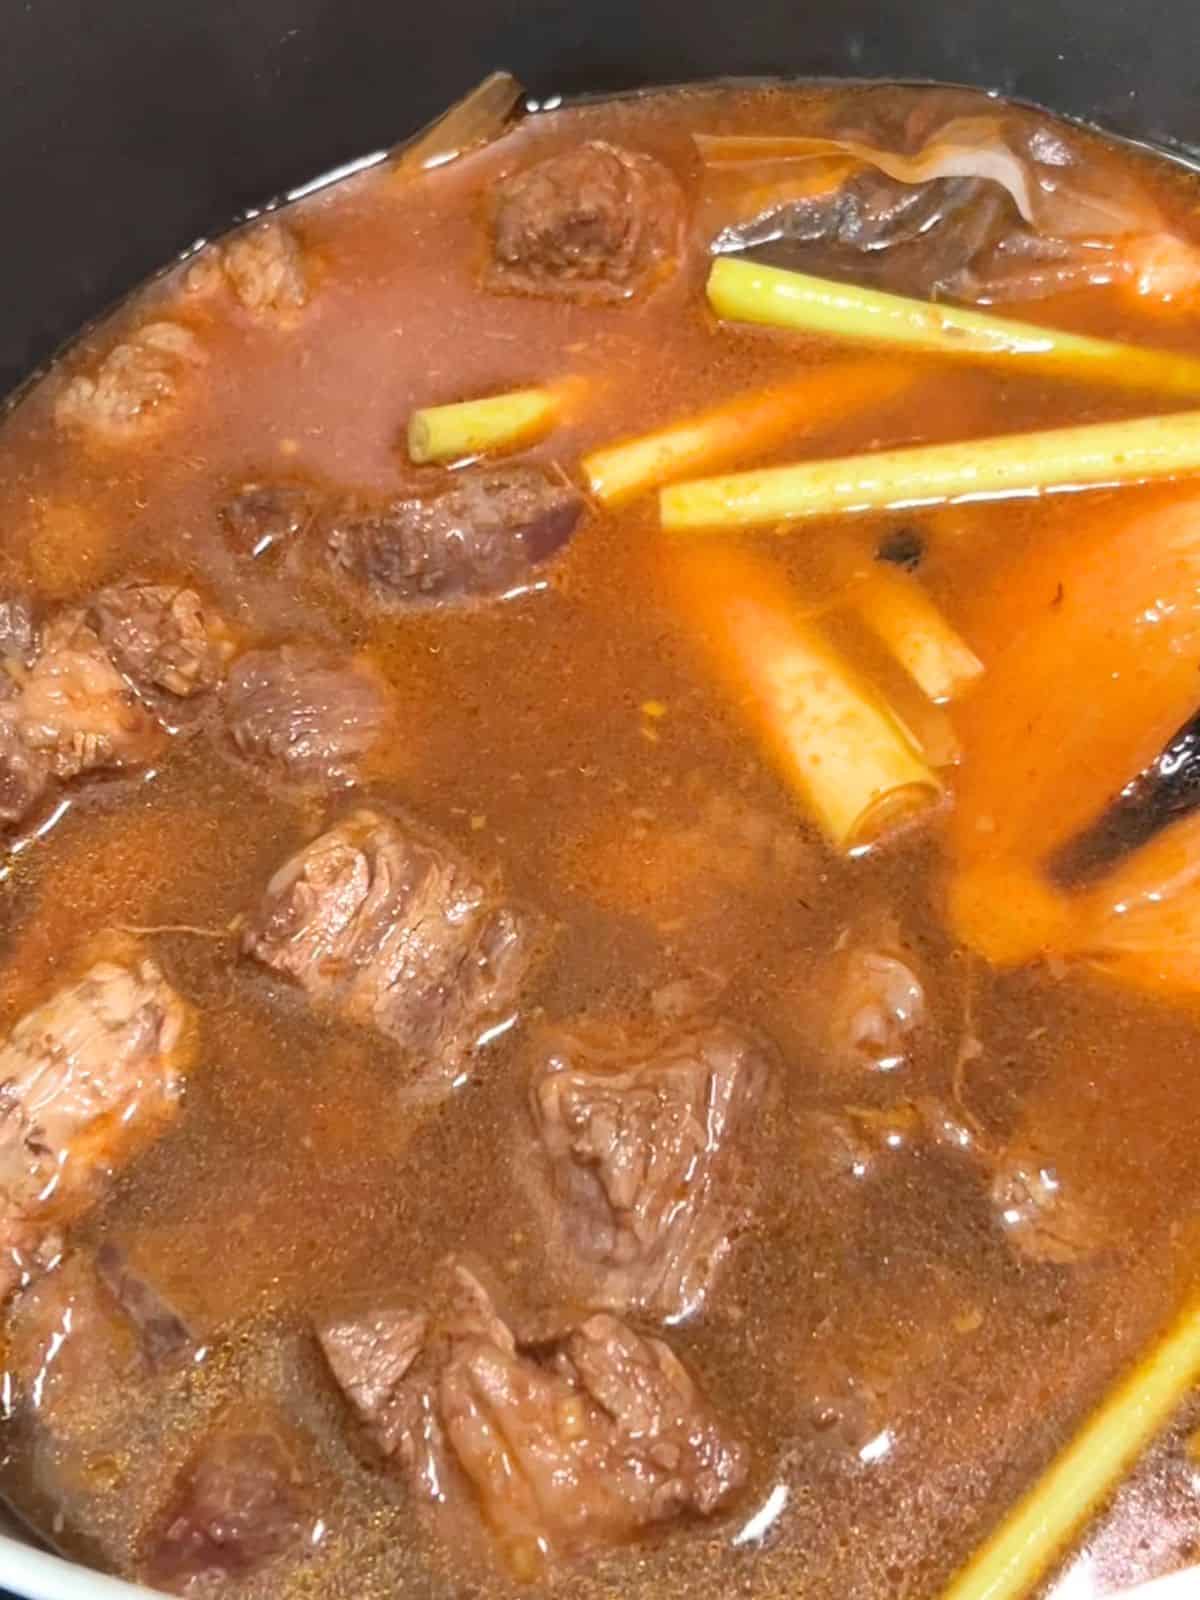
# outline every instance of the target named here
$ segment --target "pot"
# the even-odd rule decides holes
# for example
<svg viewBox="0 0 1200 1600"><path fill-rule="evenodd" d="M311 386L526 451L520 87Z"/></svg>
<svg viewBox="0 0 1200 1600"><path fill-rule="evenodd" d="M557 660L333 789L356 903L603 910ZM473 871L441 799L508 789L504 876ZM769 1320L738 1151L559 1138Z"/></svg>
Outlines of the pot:
<svg viewBox="0 0 1200 1600"><path fill-rule="evenodd" d="M824 7L771 0L713 0L704 8L678 0L605 0L603 7L539 0L504 6L492 0L442 0L436 11L383 0L205 0L204 5L118 0L92 7L79 0L14 0L7 9L0 65L0 184L8 216L0 258L0 397L38 369L66 339L165 263L252 209L334 168L405 139L497 66L513 71L536 99L720 76L815 76L941 80L974 85L1039 103L1188 157L1200 143L1200 100L1195 96L1192 46L1200 43L1200 15L1187 0L1152 0L1149 9L1110 0L1006 0L996 6L953 0L840 0ZM0 1600L133 1600L147 1592L36 1550L12 1524L0 1537ZM1181 1600L1200 1593L1200 1569L1138 1590L1136 1600Z"/></svg>

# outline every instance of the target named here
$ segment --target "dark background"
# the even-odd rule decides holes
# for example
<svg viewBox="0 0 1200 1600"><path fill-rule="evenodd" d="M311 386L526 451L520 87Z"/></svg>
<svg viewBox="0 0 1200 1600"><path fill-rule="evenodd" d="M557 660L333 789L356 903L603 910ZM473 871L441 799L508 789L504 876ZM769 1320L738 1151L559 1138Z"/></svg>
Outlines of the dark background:
<svg viewBox="0 0 1200 1600"><path fill-rule="evenodd" d="M1196 94L1200 3L1183 0L764 0L507 0L82 0L5 0L0 64L0 395L74 329L198 236L215 231L241 211L353 155L397 142L496 66L510 67L536 94L617 87L729 73L792 73L933 76L984 84L1151 137L1200 141L1200 98Z"/></svg>

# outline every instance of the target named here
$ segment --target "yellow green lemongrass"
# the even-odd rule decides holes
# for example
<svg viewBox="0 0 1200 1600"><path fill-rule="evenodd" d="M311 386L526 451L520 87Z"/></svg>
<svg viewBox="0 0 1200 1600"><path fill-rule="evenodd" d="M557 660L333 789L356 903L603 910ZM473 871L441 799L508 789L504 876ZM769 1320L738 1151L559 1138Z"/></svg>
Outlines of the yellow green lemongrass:
<svg viewBox="0 0 1200 1600"><path fill-rule="evenodd" d="M1017 363L1032 372L1175 395L1200 395L1200 360L1190 356L1072 333L943 303L929 302L728 257L718 257L710 271L707 287L709 302L719 317L843 339L900 346L910 351Z"/></svg>
<svg viewBox="0 0 1200 1600"><path fill-rule="evenodd" d="M695 471L709 470L766 449L785 440L805 436L845 417L886 402L912 384L916 375L891 362L873 358L815 367L788 383L737 395L705 412L686 417L654 431L593 451L582 459L581 467L592 494L603 503L614 506Z"/></svg>
<svg viewBox="0 0 1200 1600"><path fill-rule="evenodd" d="M559 418L569 390L567 384L554 384L419 409L412 414L408 427L407 441L410 458L417 464L452 461L517 447L531 442L549 430Z"/></svg>
<svg viewBox="0 0 1200 1600"><path fill-rule="evenodd" d="M662 489L660 500L663 527L678 531L778 524L816 517L944 504L962 500L1062 492L1098 486L1111 487L1200 472L1200 411L874 452L697 480Z"/></svg>
<svg viewBox="0 0 1200 1600"><path fill-rule="evenodd" d="M940 704L953 699L970 686L983 671L983 665L915 578L892 568L878 566L849 589L848 604L930 700Z"/></svg>
<svg viewBox="0 0 1200 1600"><path fill-rule="evenodd" d="M1200 1295L1199 1291L1190 1297L1174 1322L1111 1391L1039 1479L945 1590L940 1600L1020 1600L1037 1586L1090 1516L1106 1502L1139 1455L1200 1382Z"/></svg>
<svg viewBox="0 0 1200 1600"><path fill-rule="evenodd" d="M805 616L781 574L751 552L716 548L679 554L669 567L683 607L727 688L752 722L784 779L794 788L833 846L846 852L869 844L890 828L938 802L943 787L898 716L837 652L816 622Z"/></svg>

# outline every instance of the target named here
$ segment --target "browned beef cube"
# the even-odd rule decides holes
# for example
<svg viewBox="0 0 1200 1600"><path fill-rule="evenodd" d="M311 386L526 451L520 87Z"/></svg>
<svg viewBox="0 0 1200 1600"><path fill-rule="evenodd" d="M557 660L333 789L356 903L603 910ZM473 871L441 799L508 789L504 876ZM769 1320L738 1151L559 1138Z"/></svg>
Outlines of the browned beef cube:
<svg viewBox="0 0 1200 1600"><path fill-rule="evenodd" d="M160 731L110 664L94 636L75 612L67 626L55 626L48 649L32 668L0 677L0 820L12 826L26 819L49 794L56 779L68 779L88 770L133 765L150 758L160 744Z"/></svg>
<svg viewBox="0 0 1200 1600"><path fill-rule="evenodd" d="M162 749L161 729L114 665L83 608L60 613L42 631L40 651L28 672L18 678L19 696L4 703L0 715L11 715L25 748L43 757L55 778L68 779L90 770L142 765Z"/></svg>
<svg viewBox="0 0 1200 1600"><path fill-rule="evenodd" d="M220 247L224 273L238 300L249 310L258 314L287 312L302 308L308 301L308 276L302 250L293 230L278 218L268 217L250 223L230 236Z"/></svg>
<svg viewBox="0 0 1200 1600"><path fill-rule="evenodd" d="M102 589L88 607L88 617L113 664L142 694L171 696L184 701L214 688L223 680L234 647L223 619L208 607L193 589L180 585L133 581Z"/></svg>
<svg viewBox="0 0 1200 1600"><path fill-rule="evenodd" d="M163 748L165 727L181 700L200 692L222 671L231 647L223 625L189 589L133 583L106 589L90 604L64 609L39 629L19 600L0 606L0 651L5 669L0 675L0 822L19 823L58 782L96 771L137 767L152 761Z"/></svg>
<svg viewBox="0 0 1200 1600"><path fill-rule="evenodd" d="M131 946L120 958L102 960L19 1021L0 1050L0 1298L42 1265L46 1244L95 1199L106 1180L173 1115L190 1046L189 1010L150 957Z"/></svg>
<svg viewBox="0 0 1200 1600"><path fill-rule="evenodd" d="M141 766L153 760L163 748L164 732L179 715L181 705L214 686L223 675L233 647L223 621L190 588L129 581L103 590L87 604L61 611L42 627L36 627L29 606L18 598L0 604L0 807L0 822L17 823L27 816L58 781L67 781L89 772Z"/></svg>
<svg viewBox="0 0 1200 1600"><path fill-rule="evenodd" d="M531 586L542 566L571 538L583 508L582 496L573 486L526 464L479 467L442 475L443 485L435 492L396 498L380 507L350 507L332 516L326 536L326 557L333 571L382 604L408 607L508 594Z"/></svg>
<svg viewBox="0 0 1200 1600"><path fill-rule="evenodd" d="M654 1035L587 1024L550 1036L531 1080L530 1106L540 1148L555 1239L584 1271L590 1298L615 1308L634 1308L675 1320L699 1309L733 1237L747 1222L759 1132L755 1125L770 1073L764 1047L728 1023L701 1023Z"/></svg>
<svg viewBox="0 0 1200 1600"><path fill-rule="evenodd" d="M205 353L194 333L178 322L160 321L142 326L113 348L92 371L79 374L65 384L58 397L54 414L59 424L79 428L99 438L117 442L137 438L153 423L171 412L191 371L205 363Z"/></svg>
<svg viewBox="0 0 1200 1600"><path fill-rule="evenodd" d="M218 514L231 545L236 552L256 559L295 541L309 525L317 508L317 498L313 490L301 483L288 481L247 482L227 501L218 508Z"/></svg>
<svg viewBox="0 0 1200 1600"><path fill-rule="evenodd" d="M142 1575L151 1586L180 1594L229 1580L247 1577L312 1537L314 1522L309 1493L287 1447L273 1431L229 1428L207 1438L181 1472L145 1552Z"/></svg>
<svg viewBox="0 0 1200 1600"><path fill-rule="evenodd" d="M423 1349L429 1329L429 1316L405 1307L384 1306L332 1317L318 1327L318 1336L332 1374L379 1450L386 1456L411 1452L413 1416L404 1380Z"/></svg>
<svg viewBox="0 0 1200 1600"><path fill-rule="evenodd" d="M703 1397L695 1381L664 1342L640 1335L612 1315L595 1315L556 1338L526 1347L518 1342L473 1274L453 1266L444 1303L423 1323L410 1313L389 1323L397 1346L388 1359L380 1359L378 1313L361 1316L357 1340L343 1318L320 1333L335 1376L387 1454L400 1461L425 1495L453 1503L454 1468L470 1484L477 1504L516 1576L535 1576L546 1558L578 1556L603 1545L622 1543L682 1515L709 1515L720 1509L745 1481L747 1453Z"/></svg>
<svg viewBox="0 0 1200 1600"><path fill-rule="evenodd" d="M668 170L655 159L599 141L589 141L545 160L505 180L498 188L493 209L493 253L486 277L488 288L584 300L620 300L647 289L673 272L681 256L684 209L680 188Z"/></svg>
<svg viewBox="0 0 1200 1600"><path fill-rule="evenodd" d="M234 750L264 777L291 784L350 785L359 777L362 764L390 729L391 713L387 685L366 663L349 661L323 649L286 645L278 649L249 652L236 662L223 697L224 727Z"/></svg>
<svg viewBox="0 0 1200 1600"><path fill-rule="evenodd" d="M530 918L507 902L497 884L482 876L446 842L390 817L362 809L327 831L280 867L244 933L244 948L258 960L301 985L313 1001L381 1031L406 1048L420 1062L426 1081L447 1083L456 1077L475 1048L510 1025L536 943Z"/></svg>

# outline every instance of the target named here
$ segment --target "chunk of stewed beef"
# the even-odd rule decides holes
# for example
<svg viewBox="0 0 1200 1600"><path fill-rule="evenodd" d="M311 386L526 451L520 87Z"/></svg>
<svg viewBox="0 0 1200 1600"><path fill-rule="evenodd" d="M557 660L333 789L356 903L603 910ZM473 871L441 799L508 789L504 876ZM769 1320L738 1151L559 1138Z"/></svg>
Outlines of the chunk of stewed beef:
<svg viewBox="0 0 1200 1600"><path fill-rule="evenodd" d="M392 716L386 684L374 668L314 647L286 645L282 648L248 652L236 662L222 698L223 725L232 750L263 777L285 784L351 785L360 775L363 763L388 732Z"/></svg>
<svg viewBox="0 0 1200 1600"><path fill-rule="evenodd" d="M549 158L506 179L497 190L492 209L492 254L484 281L494 290L556 296L581 300L621 300L648 289L674 271L682 252L684 204L677 182L661 162L601 141L588 141Z"/></svg>
<svg viewBox="0 0 1200 1600"><path fill-rule="evenodd" d="M220 247L223 271L237 299L249 310L257 314L289 312L302 308L308 301L308 277L303 253L293 229L277 218L270 217L252 222L229 237Z"/></svg>
<svg viewBox="0 0 1200 1600"><path fill-rule="evenodd" d="M380 1031L404 1047L421 1066L421 1078L432 1086L453 1081L476 1048L510 1024L536 947L533 920L509 902L494 879L479 873L449 844L407 822L362 809L328 830L280 867L244 933L244 949L261 962L300 985L314 1002Z"/></svg>
<svg viewBox="0 0 1200 1600"><path fill-rule="evenodd" d="M19 598L0 603L0 822L11 824L24 820L56 785L90 772L143 766L160 754L166 733L183 717L186 702L194 701L222 678L234 647L223 620L187 586L131 581L105 588L83 605L66 608L38 627L28 604Z"/></svg>
<svg viewBox="0 0 1200 1600"><path fill-rule="evenodd" d="M131 580L99 591L88 607L88 617L113 664L137 690L161 705L161 695L185 701L211 690L223 680L235 647L223 619L188 586Z"/></svg>
<svg viewBox="0 0 1200 1600"><path fill-rule="evenodd" d="M18 722L0 702L0 825L12 827L31 815L44 799L51 783L49 764L39 753L30 749L22 739Z"/></svg>
<svg viewBox="0 0 1200 1600"><path fill-rule="evenodd" d="M64 385L56 401L55 416L60 425L79 428L93 435L119 441L140 435L151 422L170 412L189 374L205 362L205 353L196 335L180 323L164 320L143 325L114 347L91 371L78 374Z"/></svg>
<svg viewBox="0 0 1200 1600"><path fill-rule="evenodd" d="M92 1203L109 1177L173 1115L188 1054L189 1010L149 955L131 946L118 957L102 960L18 1021L0 1050L0 1297L34 1273L60 1229Z"/></svg>
<svg viewBox="0 0 1200 1600"><path fill-rule="evenodd" d="M410 1462L415 1452L417 1415L405 1380L424 1347L429 1330L429 1316L404 1306L381 1306L333 1316L318 1326L318 1337L333 1376L366 1429L375 1446L387 1457L398 1456Z"/></svg>
<svg viewBox="0 0 1200 1600"><path fill-rule="evenodd" d="M136 1336L139 1348L149 1366L157 1369L195 1357L196 1344L187 1325L151 1280L138 1270L126 1251L111 1242L106 1242L97 1249L95 1264L97 1278Z"/></svg>
<svg viewBox="0 0 1200 1600"><path fill-rule="evenodd" d="M205 1440L179 1474L144 1551L141 1576L153 1587L176 1593L196 1592L254 1574L289 1551L311 1542L315 1528L310 1492L287 1445L269 1428L236 1427L232 1424Z"/></svg>
<svg viewBox="0 0 1200 1600"><path fill-rule="evenodd" d="M450 1464L437 1397L437 1379L456 1340L479 1337L511 1352L516 1347L511 1331L496 1312L490 1295L474 1272L453 1259L441 1266L431 1308L417 1309L403 1300L361 1305L319 1321L315 1331L333 1377L352 1408L372 1450L400 1468L420 1495L436 1501L445 1498Z"/></svg>
<svg viewBox="0 0 1200 1600"><path fill-rule="evenodd" d="M244 484L218 508L218 515L230 544L237 553L256 559L294 542L308 527L317 509L317 496L309 486L293 481L251 481Z"/></svg>
<svg viewBox="0 0 1200 1600"><path fill-rule="evenodd" d="M456 1461L472 1484L487 1522L517 1575L533 1577L546 1557L581 1555L604 1545L619 1544L684 1515L712 1515L740 1488L747 1471L746 1453L709 1406L687 1370L663 1341L641 1336L613 1316L600 1313L573 1330L552 1353L537 1357L480 1340L461 1340L441 1378L439 1397L445 1432Z"/></svg>
<svg viewBox="0 0 1200 1600"><path fill-rule="evenodd" d="M530 586L538 570L569 541L583 509L583 497L572 485L530 465L482 466L442 476L442 486L434 492L401 496L373 508L351 505L331 516L326 533L325 554L332 571L381 604L411 607L501 595Z"/></svg>
<svg viewBox="0 0 1200 1600"><path fill-rule="evenodd" d="M734 1236L747 1222L761 1135L756 1123L770 1074L764 1047L729 1023L700 1022L650 1034L631 1028L606 1029L594 1024L556 1031L543 1043L530 1086L530 1104L545 1189L557 1241L586 1273L589 1299L616 1308L634 1308L676 1320L700 1308Z"/></svg>
<svg viewBox="0 0 1200 1600"><path fill-rule="evenodd" d="M92 770L136 766L152 759L163 743L160 727L114 664L83 607L61 612L42 631L38 650L28 669L10 669L0 710L9 771L18 778L18 790L33 786L19 781L19 773L41 774L42 787L52 779L67 780Z"/></svg>
<svg viewBox="0 0 1200 1600"><path fill-rule="evenodd" d="M378 1433L380 1416L396 1426L397 1444L386 1451L409 1469L418 1468L417 1484L444 1501L454 1495L451 1469L470 1486L475 1503L517 1577L534 1577L547 1558L579 1556L604 1545L623 1543L683 1515L711 1515L729 1500L747 1476L747 1452L711 1407L688 1371L662 1340L644 1337L612 1315L597 1314L536 1345L523 1345L497 1313L482 1285L464 1267L451 1265L446 1303L424 1322L422 1349L412 1354L406 1338L402 1359L381 1385L370 1332L359 1344L363 1361L347 1370L345 1326L331 1351L328 1328L320 1335L335 1375L362 1419Z"/></svg>

